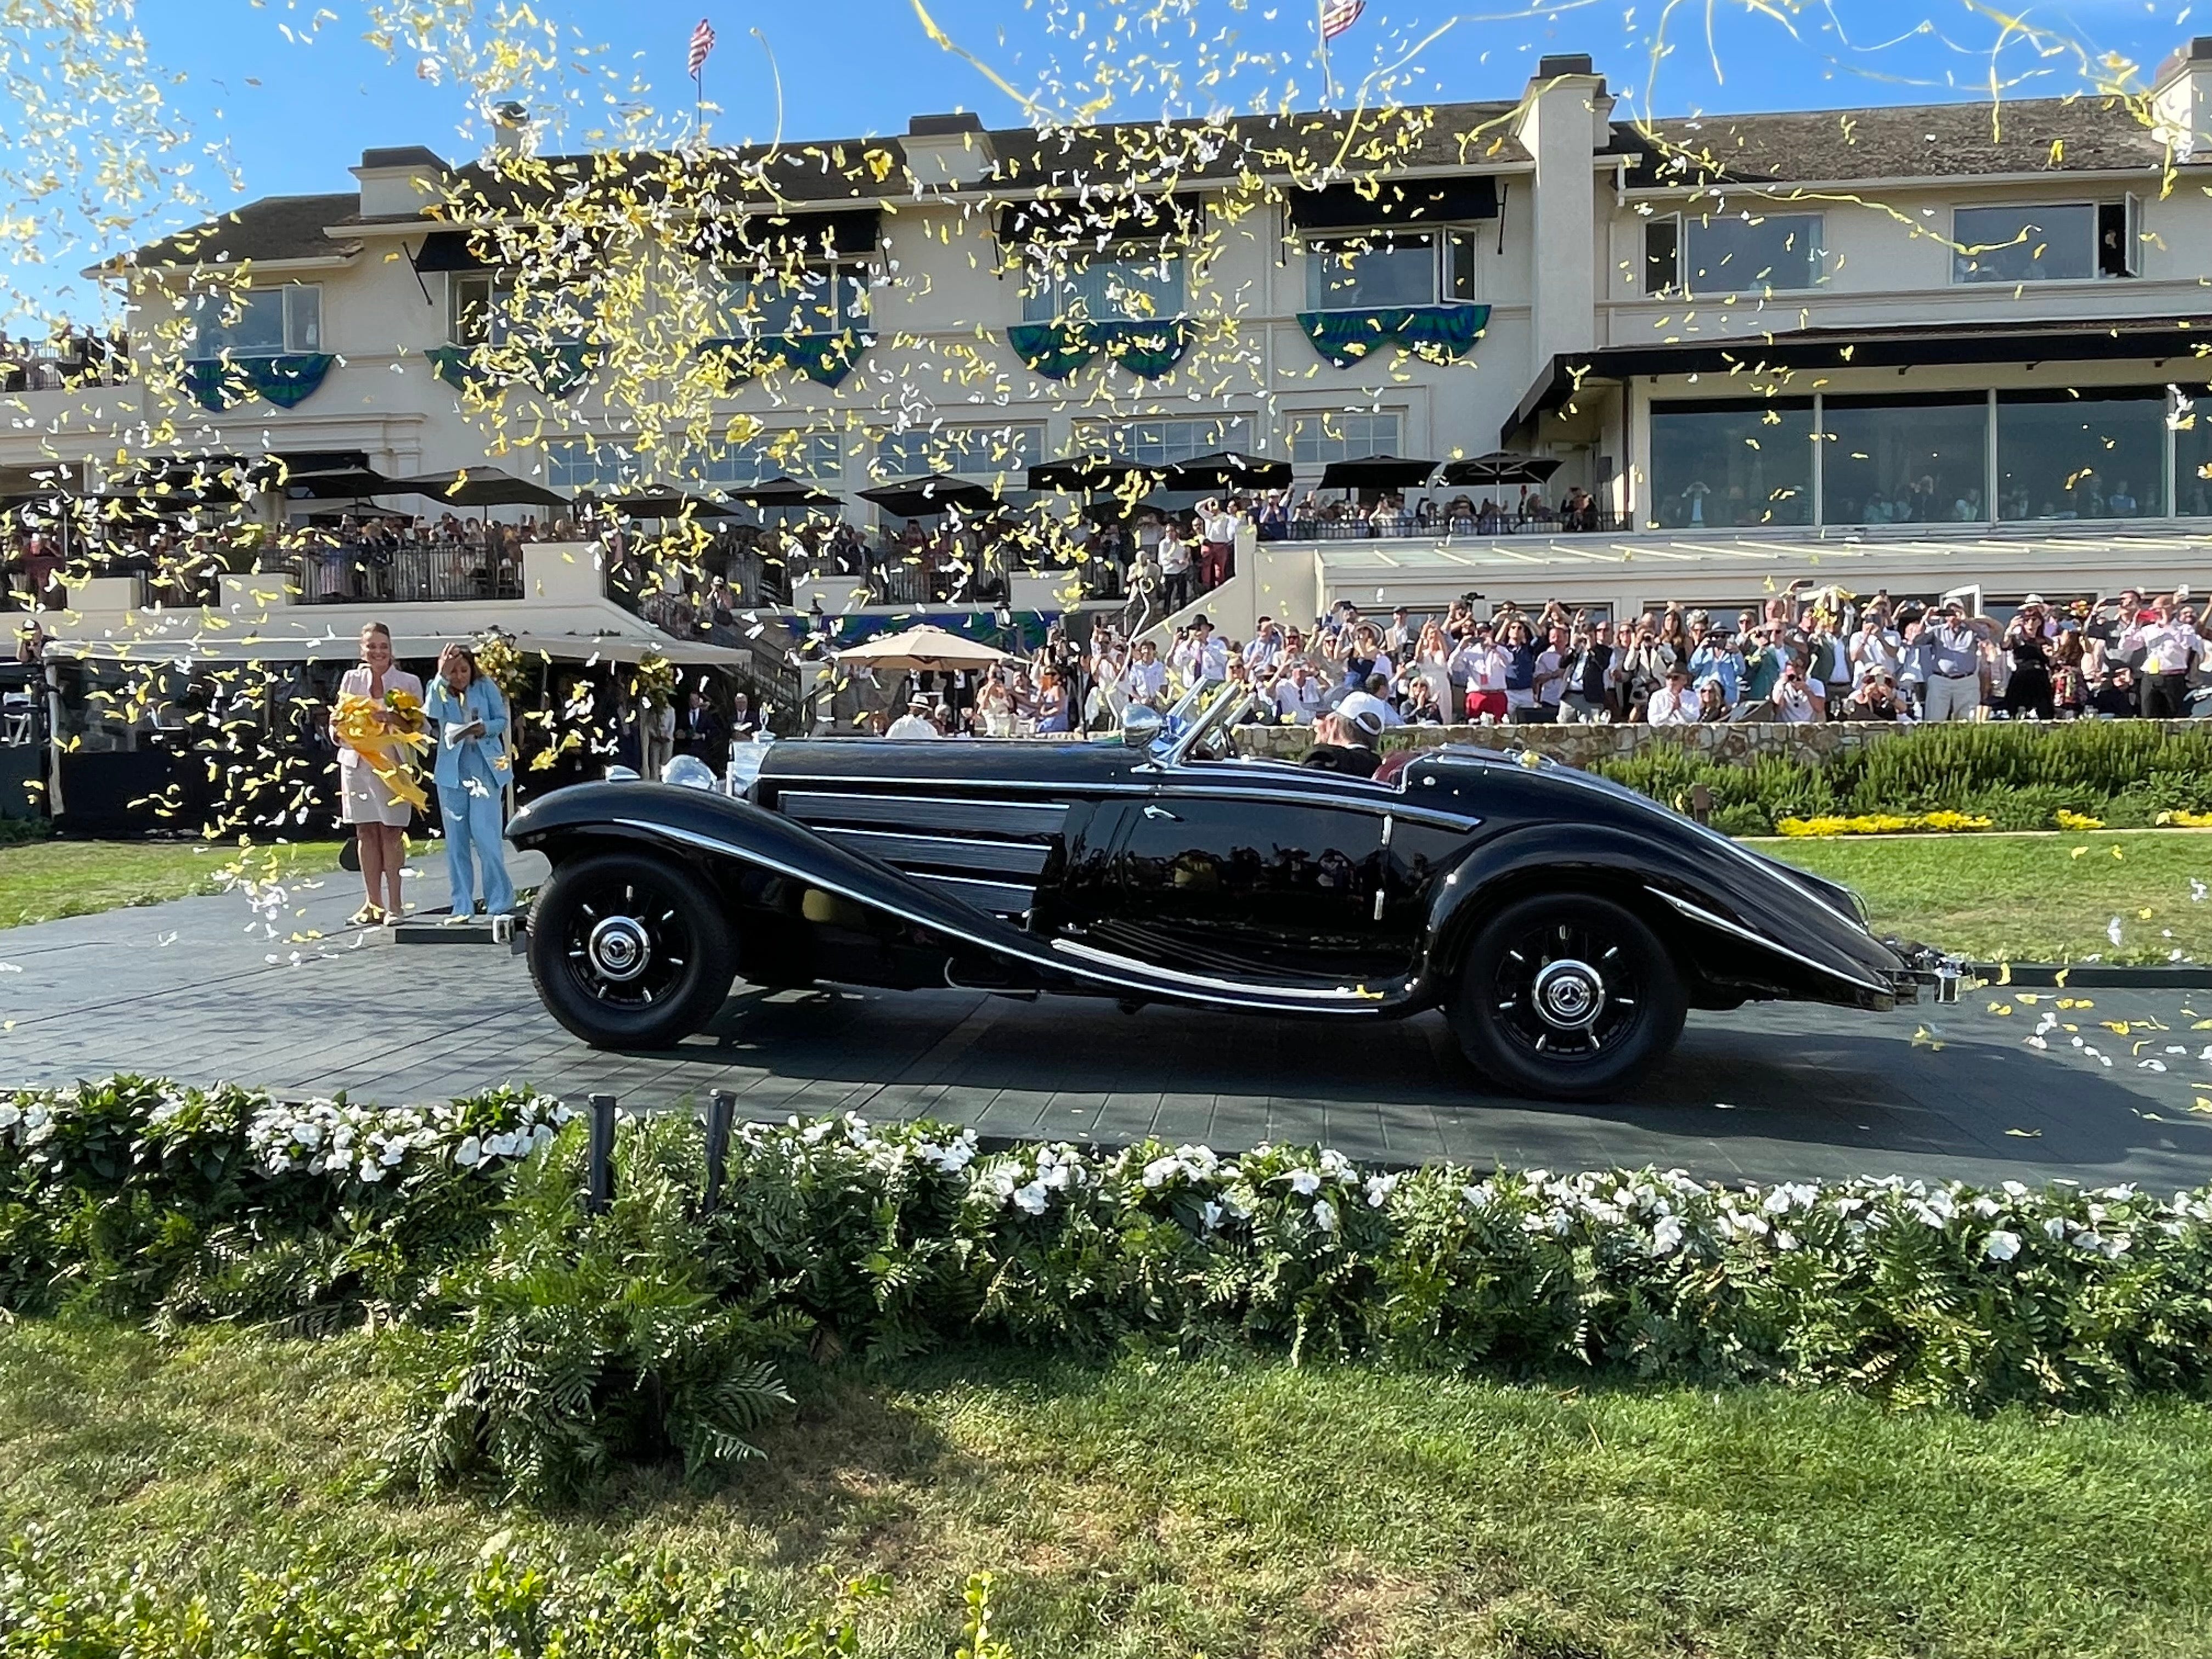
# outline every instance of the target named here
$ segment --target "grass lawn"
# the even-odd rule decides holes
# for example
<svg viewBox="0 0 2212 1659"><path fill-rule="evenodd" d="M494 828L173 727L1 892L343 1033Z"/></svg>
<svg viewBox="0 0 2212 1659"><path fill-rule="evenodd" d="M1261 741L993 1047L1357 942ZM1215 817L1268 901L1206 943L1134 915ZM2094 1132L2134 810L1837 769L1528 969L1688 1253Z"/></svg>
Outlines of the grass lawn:
<svg viewBox="0 0 2212 1659"><path fill-rule="evenodd" d="M0 928L216 891L223 885L223 869L239 866L241 850L234 843L74 841L46 839L0 845ZM246 869L255 878L316 873L337 868L340 842L303 842L251 849Z"/></svg>
<svg viewBox="0 0 2212 1659"><path fill-rule="evenodd" d="M1890 1414L1850 1397L1781 1391L1607 1390L1388 1376L1353 1368L1124 1358L1094 1367L996 1350L801 1382L805 1401L733 1488L702 1498L662 1474L629 1477L576 1513L504 1513L462 1494L423 1500L380 1488L376 1458L394 1385L374 1345L360 1335L299 1343L204 1331L168 1346L136 1331L33 1321L0 1328L0 1533L37 1521L70 1559L146 1560L162 1577L220 1586L313 1547L336 1567L422 1552L459 1569L498 1531L579 1562L667 1547L694 1568L744 1568L776 1605L817 1605L831 1574L888 1573L893 1590L866 1616L868 1654L949 1655L964 1573L993 1570L1003 1634L1021 1659L1261 1656L2195 1656L2212 1650L2212 1483L2203 1470L2212 1409L2170 1402L2059 1422Z"/></svg>
<svg viewBox="0 0 2212 1659"><path fill-rule="evenodd" d="M1856 888L1865 899L1878 932L1891 930L1984 960L2166 962L2177 948L2194 961L2212 961L2212 898L2193 898L2191 879L2212 883L2212 835L2189 831L2154 831L1841 837L1820 840L1764 837L1749 842L1759 850ZM2122 930L2117 948L2107 930L2117 916Z"/></svg>

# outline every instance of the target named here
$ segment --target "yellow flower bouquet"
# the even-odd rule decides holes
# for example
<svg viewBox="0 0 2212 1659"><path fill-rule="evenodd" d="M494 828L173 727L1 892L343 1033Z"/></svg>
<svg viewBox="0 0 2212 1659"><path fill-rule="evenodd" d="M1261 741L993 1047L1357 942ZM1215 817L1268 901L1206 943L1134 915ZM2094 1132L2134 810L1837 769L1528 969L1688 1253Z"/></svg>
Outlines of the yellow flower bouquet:
<svg viewBox="0 0 2212 1659"><path fill-rule="evenodd" d="M419 811L428 806L428 796L414 776L413 757L428 747L422 702L404 690L389 690L382 702L357 693L342 694L332 722L333 734L371 767L395 797Z"/></svg>

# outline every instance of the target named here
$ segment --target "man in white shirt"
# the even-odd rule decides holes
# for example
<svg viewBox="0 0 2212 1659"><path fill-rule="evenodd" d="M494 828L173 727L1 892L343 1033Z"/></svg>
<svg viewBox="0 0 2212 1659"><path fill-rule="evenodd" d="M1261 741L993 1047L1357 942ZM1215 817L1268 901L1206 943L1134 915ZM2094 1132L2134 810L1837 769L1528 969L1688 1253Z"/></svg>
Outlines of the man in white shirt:
<svg viewBox="0 0 2212 1659"><path fill-rule="evenodd" d="M1505 683L1511 660L1497 644L1490 623L1478 623L1473 637L1453 652L1447 668L1454 684L1466 684L1465 717L1471 722L1487 717L1502 724L1509 715Z"/></svg>
<svg viewBox="0 0 2212 1659"><path fill-rule="evenodd" d="M1820 680L1808 678L1803 671L1794 660L1784 668L1771 696L1778 723L1811 723L1825 719L1826 687ZM1877 664L1871 671L1887 677L1891 671Z"/></svg>
<svg viewBox="0 0 2212 1659"><path fill-rule="evenodd" d="M1158 696L1166 683L1167 667L1159 660L1156 644L1147 638L1135 647L1134 657L1125 673L1123 683L1131 702L1150 702Z"/></svg>
<svg viewBox="0 0 2212 1659"><path fill-rule="evenodd" d="M1323 684L1304 660L1297 660L1274 681L1271 695L1279 719L1301 726L1310 726L1324 703L1325 690Z"/></svg>
<svg viewBox="0 0 2212 1659"><path fill-rule="evenodd" d="M1188 605L1192 599L1192 559L1190 545L1171 520L1162 530L1159 544L1159 558L1164 599L1167 612L1170 616Z"/></svg>
<svg viewBox="0 0 2212 1659"><path fill-rule="evenodd" d="M1191 647L1190 666L1186 674L1186 678L1217 684L1227 678L1228 652L1226 643L1216 636L1210 619L1201 615L1191 625L1190 643Z"/></svg>
<svg viewBox="0 0 2212 1659"><path fill-rule="evenodd" d="M1565 669L1570 647L1568 630L1563 627L1552 628L1546 647L1536 656L1534 684L1535 717L1543 724L1557 724L1565 686Z"/></svg>
<svg viewBox="0 0 2212 1659"><path fill-rule="evenodd" d="M1247 665L1255 675L1263 677L1274 670L1282 656L1283 633L1271 617L1262 617L1258 619L1253 638L1245 646L1243 655Z"/></svg>
<svg viewBox="0 0 2212 1659"><path fill-rule="evenodd" d="M2142 714L2147 719L2179 720L2185 717L2188 671L2197 659L2206 654L2206 641L2191 628L2175 619L2172 600L2160 599L2148 611L2141 612L2122 637L2119 647L2124 653L2142 650Z"/></svg>
<svg viewBox="0 0 2212 1659"><path fill-rule="evenodd" d="M1233 574L1234 547L1239 524L1239 515L1225 509L1218 500L1209 499L1199 506L1199 524L1201 538L1200 579L1201 591L1210 591Z"/></svg>
<svg viewBox="0 0 2212 1659"><path fill-rule="evenodd" d="M1692 673L1686 665L1679 662L1668 671L1664 685L1652 693L1647 705L1646 720L1651 726L1697 724L1698 699L1691 688Z"/></svg>
<svg viewBox="0 0 2212 1659"><path fill-rule="evenodd" d="M887 738L902 740L939 738L941 733L928 716L929 705L925 699L916 698L909 701L907 713L891 723L885 733Z"/></svg>

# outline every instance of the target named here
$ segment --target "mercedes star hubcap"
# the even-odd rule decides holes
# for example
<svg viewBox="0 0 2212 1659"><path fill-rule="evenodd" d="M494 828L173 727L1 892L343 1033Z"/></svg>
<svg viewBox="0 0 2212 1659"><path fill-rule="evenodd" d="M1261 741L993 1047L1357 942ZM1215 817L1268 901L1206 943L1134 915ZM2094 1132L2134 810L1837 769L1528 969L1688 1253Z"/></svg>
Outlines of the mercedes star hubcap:
<svg viewBox="0 0 2212 1659"><path fill-rule="evenodd" d="M625 915L612 915L596 923L590 933L586 945L593 969L607 981L620 983L633 981L644 972L652 959L650 938L641 922Z"/></svg>
<svg viewBox="0 0 2212 1659"><path fill-rule="evenodd" d="M1533 989L1534 1006L1545 1022L1560 1031L1580 1031L1594 1024L1607 1004L1603 981L1594 968L1578 960L1563 957L1546 964L1536 976Z"/></svg>

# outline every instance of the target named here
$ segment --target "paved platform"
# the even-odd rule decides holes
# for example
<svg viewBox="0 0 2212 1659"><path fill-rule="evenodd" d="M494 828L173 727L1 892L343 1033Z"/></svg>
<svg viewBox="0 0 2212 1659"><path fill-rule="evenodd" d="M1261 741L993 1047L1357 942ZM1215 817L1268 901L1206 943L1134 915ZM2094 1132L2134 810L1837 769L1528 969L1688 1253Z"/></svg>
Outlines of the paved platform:
<svg viewBox="0 0 2212 1659"><path fill-rule="evenodd" d="M1769 1180L1894 1172L1974 1179L2139 1181L2166 1190L2212 1182L2212 993L2087 990L2040 1053L2021 1041L2065 992L1986 991L1959 1006L1870 1016L1791 1006L1692 1017L1680 1049L1629 1099L1574 1107L1486 1094L1437 1016L1359 1030L1317 1021L1152 1008L1133 1017L1086 999L1011 1001L969 993L738 993L708 1032L670 1051L611 1055L579 1045L540 1010L523 960L501 945L406 946L342 927L359 896L351 878L331 876L256 913L236 894L0 932L0 1085L51 1085L125 1069L389 1101L447 1097L506 1079L526 1079L568 1097L609 1090L638 1109L681 1106L726 1086L755 1118L851 1109L881 1119L928 1115L1000 1133L1119 1142L1152 1134L1239 1149L1265 1139L1322 1140L1361 1159L1574 1168L1654 1163L1714 1177ZM426 914L446 902L434 860L409 886ZM2112 1063L2075 1052L2075 1035Z"/></svg>

